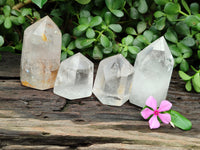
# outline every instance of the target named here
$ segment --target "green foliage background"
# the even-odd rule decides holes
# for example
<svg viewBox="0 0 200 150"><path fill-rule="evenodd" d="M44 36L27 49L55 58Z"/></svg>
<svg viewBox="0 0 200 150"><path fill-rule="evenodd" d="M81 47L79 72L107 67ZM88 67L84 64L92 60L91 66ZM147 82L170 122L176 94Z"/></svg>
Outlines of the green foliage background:
<svg viewBox="0 0 200 150"><path fill-rule="evenodd" d="M190 0L31 0L0 0L0 51L7 51L20 53L22 48L23 31L30 25L45 15L49 15L59 27L63 34L61 61L79 51L91 58L96 60L100 60L104 58L115 54L120 53L132 63L134 63L137 53L161 36L165 37L175 60L175 67L179 68L180 77L186 82L186 90L191 91L193 87L196 92L200 92L200 32L200 17L199 0ZM190 68L194 71L192 75L185 74Z"/></svg>

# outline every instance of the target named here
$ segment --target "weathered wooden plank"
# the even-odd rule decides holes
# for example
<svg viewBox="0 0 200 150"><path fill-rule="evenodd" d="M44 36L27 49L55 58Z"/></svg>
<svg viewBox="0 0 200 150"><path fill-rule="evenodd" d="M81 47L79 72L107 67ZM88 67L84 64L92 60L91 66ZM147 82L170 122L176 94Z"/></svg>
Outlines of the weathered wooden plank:
<svg viewBox="0 0 200 150"><path fill-rule="evenodd" d="M148 122L143 120L140 114L141 108L138 107L127 102L127 103L120 107L115 107L103 105L96 99L94 95L88 98L70 101L53 94L52 89L43 91L33 89L22 86L19 80L19 56L15 62L15 67L9 67L13 63L6 62L14 56L7 54L3 55L4 61L0 63L0 147L3 149L35 149L40 149L49 147L49 149L89 149L140 149L194 149L200 149L200 131L199 127L200 123L200 95L193 92L191 93L187 93L184 88L184 82L180 80L176 71L174 71L168 94L168 98L173 104L173 109L178 111L190 119L193 124L193 128L189 131L182 131L176 128L174 129L168 125L162 125L158 130L150 130L148 127Z"/></svg>
<svg viewBox="0 0 200 150"><path fill-rule="evenodd" d="M2 58L2 60L0 62L0 77L10 77L14 78L19 77L20 65L19 66L20 62L20 57L21 57L20 55L6 52L1 52Z"/></svg>

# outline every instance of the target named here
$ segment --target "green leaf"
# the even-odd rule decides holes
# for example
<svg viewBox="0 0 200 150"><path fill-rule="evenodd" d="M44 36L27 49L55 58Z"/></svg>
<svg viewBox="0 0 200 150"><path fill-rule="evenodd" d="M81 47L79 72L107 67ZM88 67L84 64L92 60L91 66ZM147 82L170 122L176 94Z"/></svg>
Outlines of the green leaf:
<svg viewBox="0 0 200 150"><path fill-rule="evenodd" d="M16 10L12 9L11 12L12 15L18 16L22 15L20 14L22 13Z"/></svg>
<svg viewBox="0 0 200 150"><path fill-rule="evenodd" d="M25 23L25 17L23 16L18 16L17 21L19 21L17 22L21 24Z"/></svg>
<svg viewBox="0 0 200 150"><path fill-rule="evenodd" d="M127 50L122 50L121 53L124 57L127 57L128 53Z"/></svg>
<svg viewBox="0 0 200 150"><path fill-rule="evenodd" d="M137 26L137 31L138 33L142 33L146 28L147 27L146 22L142 21L138 23Z"/></svg>
<svg viewBox="0 0 200 150"><path fill-rule="evenodd" d="M7 17L10 15L11 11L11 10L10 6L7 5L3 7L3 12L6 18Z"/></svg>
<svg viewBox="0 0 200 150"><path fill-rule="evenodd" d="M7 0L0 0L0 6L5 5L6 1Z"/></svg>
<svg viewBox="0 0 200 150"><path fill-rule="evenodd" d="M135 55L139 53L138 52L140 51L140 48L136 46L128 46L128 50L131 54Z"/></svg>
<svg viewBox="0 0 200 150"><path fill-rule="evenodd" d="M132 35L137 35L137 34L134 28L130 27L127 27L126 29L126 33Z"/></svg>
<svg viewBox="0 0 200 150"><path fill-rule="evenodd" d="M182 72L187 72L189 70L189 66L188 62L184 59L183 59L180 65L180 70L184 71Z"/></svg>
<svg viewBox="0 0 200 150"><path fill-rule="evenodd" d="M129 45L133 43L133 37L131 35L127 35L129 36L123 38L122 41L123 44L125 45Z"/></svg>
<svg viewBox="0 0 200 150"><path fill-rule="evenodd" d="M197 53L199 60L200 58L200 50L198 50Z"/></svg>
<svg viewBox="0 0 200 150"><path fill-rule="evenodd" d="M139 14L136 8L135 7L131 7L130 10L130 18L134 19L138 19L139 18Z"/></svg>
<svg viewBox="0 0 200 150"><path fill-rule="evenodd" d="M189 7L185 0L181 0L181 2L186 11L190 14L188 15L191 15L191 12Z"/></svg>
<svg viewBox="0 0 200 150"><path fill-rule="evenodd" d="M121 9L124 5L124 0L116 0L118 1L114 0L105 0L106 5L109 10L114 10Z"/></svg>
<svg viewBox="0 0 200 150"><path fill-rule="evenodd" d="M175 58L175 62L178 64L180 64L183 60L183 59L180 55L180 57Z"/></svg>
<svg viewBox="0 0 200 150"><path fill-rule="evenodd" d="M174 22L177 21L178 15L179 14L167 14L167 16L166 14L167 18L170 22Z"/></svg>
<svg viewBox="0 0 200 150"><path fill-rule="evenodd" d="M80 32L81 32L85 31L88 27L88 25L82 24L76 27L76 29Z"/></svg>
<svg viewBox="0 0 200 150"><path fill-rule="evenodd" d="M138 35L137 38L137 40L145 44L146 45L151 44L149 42L144 35Z"/></svg>
<svg viewBox="0 0 200 150"><path fill-rule="evenodd" d="M103 53L106 54L110 54L112 51L112 47L105 47L107 48L103 48Z"/></svg>
<svg viewBox="0 0 200 150"><path fill-rule="evenodd" d="M184 53L183 56L184 59L191 57L192 53Z"/></svg>
<svg viewBox="0 0 200 150"><path fill-rule="evenodd" d="M145 47L146 44L143 43L143 42L141 42L142 39L139 38L142 38L142 37L140 37L138 38L138 37L134 39L133 44L135 46L139 47L140 49L143 49ZM138 40L139 39L139 40Z"/></svg>
<svg viewBox="0 0 200 150"><path fill-rule="evenodd" d="M81 46L85 48L86 47L90 46L95 40L96 39L85 39L81 41Z"/></svg>
<svg viewBox="0 0 200 150"><path fill-rule="evenodd" d="M78 38L75 40L75 44L76 48L81 49L83 49L85 47L81 44L84 39L85 38Z"/></svg>
<svg viewBox="0 0 200 150"><path fill-rule="evenodd" d="M90 12L88 10L84 10L84 9L80 11L80 18L82 18L87 17L85 18L90 17Z"/></svg>
<svg viewBox="0 0 200 150"><path fill-rule="evenodd" d="M191 47L195 45L195 40L191 37L186 37L180 42L189 47Z"/></svg>
<svg viewBox="0 0 200 150"><path fill-rule="evenodd" d="M36 4L39 8L42 8L43 6L47 1L48 0L32 0L32 2Z"/></svg>
<svg viewBox="0 0 200 150"><path fill-rule="evenodd" d="M188 25L182 21L180 23L179 21L176 25L175 29L178 34L187 36L188 35L190 34L190 29Z"/></svg>
<svg viewBox="0 0 200 150"><path fill-rule="evenodd" d="M67 47L67 46L69 43L71 39L71 38L70 34L66 33L64 35L63 33L62 40L62 45L63 47Z"/></svg>
<svg viewBox="0 0 200 150"><path fill-rule="evenodd" d="M95 33L93 29L92 28L88 28L86 32L86 37L89 38L94 38L95 37Z"/></svg>
<svg viewBox="0 0 200 150"><path fill-rule="evenodd" d="M23 16L32 15L32 9L30 8L24 8L22 9L21 10L21 15Z"/></svg>
<svg viewBox="0 0 200 150"><path fill-rule="evenodd" d="M122 28L120 24L111 24L110 23L109 28L115 32L117 32L118 33L122 31Z"/></svg>
<svg viewBox="0 0 200 150"><path fill-rule="evenodd" d="M200 88L200 73L196 73L194 76L194 81L196 85Z"/></svg>
<svg viewBox="0 0 200 150"><path fill-rule="evenodd" d="M185 88L189 93L192 89L191 81L190 80L186 82Z"/></svg>
<svg viewBox="0 0 200 150"><path fill-rule="evenodd" d="M109 47L110 46L110 42L107 36L103 35L101 35L100 40L101 45L104 47Z"/></svg>
<svg viewBox="0 0 200 150"><path fill-rule="evenodd" d="M150 44L153 40L153 32L149 30L146 30L143 34L145 37L149 42Z"/></svg>
<svg viewBox="0 0 200 150"><path fill-rule="evenodd" d="M139 3L138 10L141 14L145 14L146 13L148 9L148 4L147 6L146 0L139 0Z"/></svg>
<svg viewBox="0 0 200 150"><path fill-rule="evenodd" d="M194 75L194 79L193 77L192 81L194 89L197 93L200 93L200 85L199 87L200 81L200 77L199 73L197 73Z"/></svg>
<svg viewBox="0 0 200 150"><path fill-rule="evenodd" d="M97 46L95 46L93 50L93 54L92 55L93 59L100 60L103 58L103 54L99 47Z"/></svg>
<svg viewBox="0 0 200 150"><path fill-rule="evenodd" d="M0 34L0 48L4 43L4 39Z"/></svg>
<svg viewBox="0 0 200 150"><path fill-rule="evenodd" d="M172 55L177 57L182 55L181 52L181 50L174 44L170 44L169 46L170 52L171 50Z"/></svg>
<svg viewBox="0 0 200 150"><path fill-rule="evenodd" d="M6 46L4 47L0 47L0 51L3 52L13 52L14 53L15 52L14 47L10 46Z"/></svg>
<svg viewBox="0 0 200 150"><path fill-rule="evenodd" d="M180 5L179 7L178 3L169 2L167 3L166 4L164 8L164 12L168 14L177 14L179 12L180 8Z"/></svg>
<svg viewBox="0 0 200 150"><path fill-rule="evenodd" d="M124 15L123 11L119 10L111 10L111 11L115 16L119 17L123 17Z"/></svg>
<svg viewBox="0 0 200 150"><path fill-rule="evenodd" d="M168 29L164 36L165 36L165 38L169 41L173 43L177 43L178 42L178 38L176 33L173 29L169 28Z"/></svg>
<svg viewBox="0 0 200 150"><path fill-rule="evenodd" d="M74 55L74 52L73 51L68 49L67 52L70 56Z"/></svg>
<svg viewBox="0 0 200 150"><path fill-rule="evenodd" d="M154 0L155 3L159 5L164 5L168 2L170 1L168 0Z"/></svg>
<svg viewBox="0 0 200 150"><path fill-rule="evenodd" d="M6 17L4 22L4 26L6 29L10 29L12 27L12 23L10 19L10 17Z"/></svg>
<svg viewBox="0 0 200 150"><path fill-rule="evenodd" d="M0 25L4 22L5 18L4 15L0 15Z"/></svg>
<svg viewBox="0 0 200 150"><path fill-rule="evenodd" d="M104 15L104 20L107 26L108 25L111 23L112 15L110 12L106 12Z"/></svg>
<svg viewBox="0 0 200 150"><path fill-rule="evenodd" d="M171 116L171 122L177 127L183 130L190 130L192 126L192 123L189 121L191 120L189 120L183 116L179 113L173 110L172 110L169 112Z"/></svg>
<svg viewBox="0 0 200 150"><path fill-rule="evenodd" d="M196 2L192 3L191 2L190 8L192 12L192 14L199 14L199 4Z"/></svg>
<svg viewBox="0 0 200 150"><path fill-rule="evenodd" d="M188 75L184 72L183 71L179 71L179 76L185 81L191 80L192 77Z"/></svg>
<svg viewBox="0 0 200 150"><path fill-rule="evenodd" d="M67 57L67 52L65 51L64 50L61 54L61 61L65 60Z"/></svg>
<svg viewBox="0 0 200 150"><path fill-rule="evenodd" d="M198 18L197 17L193 15L190 15L186 17L184 21L189 27L195 28L198 23L200 22Z"/></svg>
<svg viewBox="0 0 200 150"><path fill-rule="evenodd" d="M102 19L100 16L96 16L92 18L90 23L90 27L98 26L100 23L101 25Z"/></svg>
<svg viewBox="0 0 200 150"><path fill-rule="evenodd" d="M91 20L91 17L80 17L78 21L79 24L82 25L80 24L88 25L88 27Z"/></svg>
<svg viewBox="0 0 200 150"><path fill-rule="evenodd" d="M73 42L70 42L67 48L68 49L72 50L75 49L75 41L71 41Z"/></svg>
<svg viewBox="0 0 200 150"><path fill-rule="evenodd" d="M190 53L192 55L193 52L191 48L188 47L181 43L178 43L177 45L179 49L180 49L182 53Z"/></svg>
<svg viewBox="0 0 200 150"><path fill-rule="evenodd" d="M164 29L165 25L166 17L162 17L157 20L156 21L156 26L155 24L156 29L161 31L162 30Z"/></svg>
<svg viewBox="0 0 200 150"><path fill-rule="evenodd" d="M156 11L154 14L155 19L156 18L159 18L165 16L165 15L166 14L161 11Z"/></svg>
<svg viewBox="0 0 200 150"><path fill-rule="evenodd" d="M75 0L80 4L85 5L89 3L90 3L91 0Z"/></svg>

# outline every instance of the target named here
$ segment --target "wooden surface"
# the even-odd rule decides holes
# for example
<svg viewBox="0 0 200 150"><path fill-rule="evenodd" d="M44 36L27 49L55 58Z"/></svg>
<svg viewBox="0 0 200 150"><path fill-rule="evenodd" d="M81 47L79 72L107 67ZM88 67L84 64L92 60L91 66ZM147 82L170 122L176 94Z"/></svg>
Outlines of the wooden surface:
<svg viewBox="0 0 200 150"><path fill-rule="evenodd" d="M183 131L177 128L173 128L169 125L163 125L158 129L154 130L150 130L148 126L148 122L143 120L139 113L142 109L127 102L122 107L114 107L103 105L93 96L83 99L70 101L53 94L52 89L44 91L40 91L25 87L20 84L19 77L20 55L2 53L2 60L0 63L0 148L4 150L34 150L32 149L41 150L47 149L52 150L64 150L68 149L89 150L115 150L113 149L126 150L139 149L144 150L149 149L176 150L193 149L200 150L200 95L193 92L187 93L184 88L184 82L179 79L176 71L174 71L167 99L171 101L173 105L172 109L178 111L192 121L193 126L190 131Z"/></svg>

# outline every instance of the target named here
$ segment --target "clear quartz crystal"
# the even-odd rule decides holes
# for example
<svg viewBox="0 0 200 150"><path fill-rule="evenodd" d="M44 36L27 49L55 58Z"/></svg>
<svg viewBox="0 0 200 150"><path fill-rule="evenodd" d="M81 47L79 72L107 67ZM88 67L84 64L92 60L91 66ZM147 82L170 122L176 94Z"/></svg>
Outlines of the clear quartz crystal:
<svg viewBox="0 0 200 150"><path fill-rule="evenodd" d="M46 16L27 28L24 33L23 46L22 50L21 63L20 78L22 85L41 90L50 89L48 88L53 88L58 70L60 65L61 43L61 33L59 29L55 23L47 16Z"/></svg>
<svg viewBox="0 0 200 150"><path fill-rule="evenodd" d="M93 92L96 96L103 104L115 106L120 106L124 104L129 98L129 93L131 88L131 84L133 76L133 66L120 54L113 56L105 59L101 61L98 68L94 85L93 90Z"/></svg>
<svg viewBox="0 0 200 150"><path fill-rule="evenodd" d="M81 98L87 97L91 96L92 92L93 80L94 64L87 58L80 53L78 53L63 61L60 66L56 80L54 88L54 93L58 95L66 98L71 100Z"/></svg>
<svg viewBox="0 0 200 150"><path fill-rule="evenodd" d="M149 96L153 96L157 101L159 105L162 100L166 99L167 94L169 85L171 79L171 75L173 70L174 60L172 56L169 48L164 37L161 37L155 41L139 53L138 54L135 63L134 67L134 71L135 71L132 83L132 87L130 97L130 102L141 107L144 107L146 101Z"/></svg>

